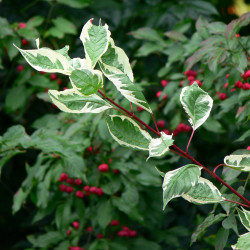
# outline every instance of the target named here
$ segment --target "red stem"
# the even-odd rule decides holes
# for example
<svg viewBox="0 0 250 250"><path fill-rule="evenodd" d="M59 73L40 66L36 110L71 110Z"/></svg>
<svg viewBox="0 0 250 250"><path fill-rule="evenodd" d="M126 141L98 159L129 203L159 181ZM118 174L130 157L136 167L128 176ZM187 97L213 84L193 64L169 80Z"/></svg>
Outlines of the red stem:
<svg viewBox="0 0 250 250"><path fill-rule="evenodd" d="M157 132L160 133L156 122L155 119L154 114L153 116L153 112L151 115L153 119Z"/></svg>
<svg viewBox="0 0 250 250"><path fill-rule="evenodd" d="M182 150L177 146L173 144L171 147L172 147L180 153L185 157L187 158L197 165L202 167L206 172L216 179L230 190L235 194L242 200L247 204L246 207L250 208L250 202L239 193L233 188L224 181L214 173L211 171L206 167L200 163L187 153ZM130 112L126 109L121 106L108 97L103 94L99 89L98 92L99 93L106 99L111 103L122 110L131 117L133 118L143 125L148 129L158 136L161 137L161 134L145 123L135 115Z"/></svg>
<svg viewBox="0 0 250 250"><path fill-rule="evenodd" d="M192 133L188 142L186 150L186 153L188 153L189 146L191 142L192 138L194 134L194 130L195 131L193 128Z"/></svg>
<svg viewBox="0 0 250 250"><path fill-rule="evenodd" d="M220 166L227 166L224 164L219 164L218 167L217 165L213 171L214 175L216 171Z"/></svg>
<svg viewBox="0 0 250 250"><path fill-rule="evenodd" d="M249 207L249 206L245 204L235 201L226 199L223 200L226 201L238 204L242 206L250 208Z"/></svg>

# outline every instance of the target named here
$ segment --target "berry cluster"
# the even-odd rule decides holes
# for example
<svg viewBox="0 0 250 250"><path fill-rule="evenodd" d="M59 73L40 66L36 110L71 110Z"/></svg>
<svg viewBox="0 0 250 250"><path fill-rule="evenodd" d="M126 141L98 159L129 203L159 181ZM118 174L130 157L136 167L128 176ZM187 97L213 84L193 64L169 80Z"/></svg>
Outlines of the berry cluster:
<svg viewBox="0 0 250 250"><path fill-rule="evenodd" d="M135 237L137 236L137 232L134 230L132 230L128 227L124 226L123 225L122 230L118 231L117 234L119 237Z"/></svg>
<svg viewBox="0 0 250 250"><path fill-rule="evenodd" d="M187 76L187 80L189 81L189 85L191 85L195 82L197 83L200 88L202 86L202 82L200 80L196 79L197 73L197 72L192 70L188 70L184 72L184 75ZM183 82L181 82L181 87L183 84Z"/></svg>
<svg viewBox="0 0 250 250"><path fill-rule="evenodd" d="M104 193L102 189L103 188L99 188L94 186L89 186L87 185L83 187L84 192L85 191L87 197L88 195L89 197L90 193L95 194L99 196L102 196Z"/></svg>
<svg viewBox="0 0 250 250"><path fill-rule="evenodd" d="M180 123L177 127L173 132L173 135L176 136L181 132L189 132L191 131L191 127L190 126L183 123Z"/></svg>

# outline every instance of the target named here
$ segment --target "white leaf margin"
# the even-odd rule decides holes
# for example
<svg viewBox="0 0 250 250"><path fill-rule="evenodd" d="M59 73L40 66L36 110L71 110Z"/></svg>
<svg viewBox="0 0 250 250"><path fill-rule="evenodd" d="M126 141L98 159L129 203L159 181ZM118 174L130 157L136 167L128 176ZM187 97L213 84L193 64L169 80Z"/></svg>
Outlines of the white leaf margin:
<svg viewBox="0 0 250 250"><path fill-rule="evenodd" d="M206 121L210 114L213 104L213 100L209 95L209 94L200 88L196 82L195 82L190 86L184 87L181 92L180 96L180 100L183 107L186 113L189 115L189 110L185 103L184 104L183 98L187 91L194 89L192 88L196 88L200 91L203 92L204 97L200 100L198 101L203 102L208 101L209 105L208 105L210 109L205 115L199 122L193 122L192 118L190 117L188 120L191 125L193 129L194 130L195 130L199 127ZM194 124L195 123L197 124Z"/></svg>
<svg viewBox="0 0 250 250"><path fill-rule="evenodd" d="M243 210L241 210L238 208L236 208L238 212L241 223L243 224L248 231L250 231L250 211L245 210L242 206L241 209ZM248 223L248 225L246 225L245 220L244 222L242 217L244 216L246 218L244 218Z"/></svg>
<svg viewBox="0 0 250 250"><path fill-rule="evenodd" d="M101 98L98 95L94 94L90 96L85 96L80 93L75 89L67 89L63 91L51 90L48 91L49 95L51 98L53 103L62 111L70 113L99 113L111 108L113 107L110 105ZM74 110L70 109L65 105L56 99L58 96L59 95L71 95L75 94L82 97L83 98L93 98L93 102L94 102L94 99L98 101L101 101L105 103L106 104L98 108L93 108L93 104L92 102L87 102L85 106L80 110Z"/></svg>
<svg viewBox="0 0 250 250"><path fill-rule="evenodd" d="M216 203L222 201L224 201L224 199L221 194L217 187L213 185L213 183L206 179L202 177L200 177L198 181L195 186L194 186L186 193L182 195L182 199L183 198L191 203L200 204L205 204ZM199 184L203 184L206 185L210 188L211 192L215 193L215 192L222 198L218 200L219 199L208 201L210 200L205 200L193 198L194 197L190 196L190 192Z"/></svg>
<svg viewBox="0 0 250 250"><path fill-rule="evenodd" d="M149 133L144 130L142 130L138 124L135 121L128 117L123 115L107 115L113 120L114 117L119 117L123 122L126 118L130 122L136 127L137 127L143 136L150 141L152 138ZM120 140L112 133L108 123L107 122L108 129L111 135L114 139L116 141L121 145L128 146L126 147L134 148L146 151L148 151L148 148L144 148L133 145L126 143L125 142Z"/></svg>

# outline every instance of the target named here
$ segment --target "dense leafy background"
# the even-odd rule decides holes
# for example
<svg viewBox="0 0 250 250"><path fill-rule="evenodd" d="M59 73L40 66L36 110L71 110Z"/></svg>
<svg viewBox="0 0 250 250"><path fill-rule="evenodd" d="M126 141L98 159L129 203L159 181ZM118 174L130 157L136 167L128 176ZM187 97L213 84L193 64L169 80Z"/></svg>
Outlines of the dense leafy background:
<svg viewBox="0 0 250 250"><path fill-rule="evenodd" d="M109 25L116 44L124 49L128 55L132 64L136 82L143 90L158 120L165 120L164 128L176 133L178 124L182 123L189 124L179 101L180 82L184 80L183 86L187 86L189 82L184 73L190 67L198 73L197 78L203 83L202 88L214 98L214 105L211 118L196 133L190 149L191 154L203 163L212 168L223 161L223 157L240 148L246 148L249 137L249 91L237 88L235 92L230 92L237 80L245 81L240 77L247 69L246 49L249 55L247 27L235 28L233 33L225 37L226 24L237 17L232 14L230 1L185 1L142 0L130 1L78 1L3 1L0 5L0 62L0 119L1 149L0 153L1 185L0 193L1 201L0 215L1 235L1 248L6 249L18 248L23 249L66 249L71 245L94 249L188 249L190 242L190 237L200 223L207 219L203 225L213 225L203 232L202 227L191 237L195 243L189 249L208 249L226 243L229 234L227 247L236 242L238 232L245 233L243 226L235 227L234 206L224 205L224 210L218 206L215 214L208 215L213 209L212 205L195 206L181 199L171 201L162 212L162 179L154 168L155 164L162 171L174 169L188 162L174 155L170 155L164 159L146 161L146 154L120 147L113 140L108 132L102 115L76 115L61 113L50 103L46 89L62 89L69 84L66 78L61 75L53 76L34 71L17 52L12 43L25 49L35 47L35 39L39 37L43 46L59 49L69 44L71 57L83 57L83 48L79 36L82 26L92 17ZM79 198L73 193L60 192L58 180L62 172L66 172L72 178L79 178L84 182L79 186L74 185L75 191L86 185L101 187L105 193L101 196L91 193L89 197ZM128 239L116 235L123 225L137 231L137 236ZM189 137L189 132L180 132L175 137L176 143L184 149ZM224 171L224 177L237 188L243 185L237 181L237 173ZM122 100L107 81L105 87L109 95L127 107L128 103ZM152 124L151 118L145 111L137 112L138 116L146 122ZM99 171L98 166L103 163L109 164L110 170L104 174ZM119 220L121 225L112 227L109 224L114 219ZM80 221L80 226L78 230L72 227L72 221ZM164 88L160 82L164 78L170 82ZM222 101L219 97L219 93L224 93L229 97ZM19 28L20 21L28 24L24 29ZM241 174L238 179L244 181L247 175ZM90 225L95 231L91 233L86 231ZM104 235L104 239L96 239L99 233ZM23 45L22 39L28 40L29 45ZM19 72L17 66L21 65L25 68ZM160 98L156 97L157 91L162 91ZM241 37L237 39L234 34L240 32ZM69 237L66 233L68 228L72 231ZM228 81L228 88L223 87ZM245 196L250 196L245 190Z"/></svg>

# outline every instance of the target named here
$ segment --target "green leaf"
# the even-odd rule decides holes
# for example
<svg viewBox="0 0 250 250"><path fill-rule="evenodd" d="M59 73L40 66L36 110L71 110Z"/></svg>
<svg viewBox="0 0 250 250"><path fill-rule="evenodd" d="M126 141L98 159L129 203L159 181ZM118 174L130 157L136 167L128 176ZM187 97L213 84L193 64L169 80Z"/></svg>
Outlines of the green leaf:
<svg viewBox="0 0 250 250"><path fill-rule="evenodd" d="M247 58L245 54L245 51L241 51L241 52L234 53L232 57L232 62L235 68L239 70L242 73L244 73L247 67L248 63Z"/></svg>
<svg viewBox="0 0 250 250"><path fill-rule="evenodd" d="M64 4L70 7L75 8L80 8L78 9L84 8L90 5L91 4L91 0L69 0L71 1L65 0L57 0L58 3Z"/></svg>
<svg viewBox="0 0 250 250"><path fill-rule="evenodd" d="M65 203L58 206L57 207L55 214L55 222L58 229L59 230L62 232L66 231L67 230L69 225L71 221L70 222L71 216L71 204L69 202L65 202Z"/></svg>
<svg viewBox="0 0 250 250"><path fill-rule="evenodd" d="M229 230L228 229L220 228L216 234L215 245L215 249L218 250L223 250L226 245L228 238L229 234Z"/></svg>
<svg viewBox="0 0 250 250"><path fill-rule="evenodd" d="M220 122L211 117L209 117L205 123L203 125L206 130L216 133L223 133L226 131L223 128L223 127Z"/></svg>
<svg viewBox="0 0 250 250"><path fill-rule="evenodd" d="M60 53L57 52L48 48L42 48L30 50L23 50L14 45L20 52L29 64L35 69L39 71L42 71L50 73L61 73L66 75L70 75L73 69L70 64L67 58Z"/></svg>
<svg viewBox="0 0 250 250"><path fill-rule="evenodd" d="M13 32L9 23L8 24L8 20L5 18L0 17L0 27L1 25L0 34L0 39L1 39L9 35L13 35Z"/></svg>
<svg viewBox="0 0 250 250"><path fill-rule="evenodd" d="M149 157L146 159L148 159L151 157L158 157L162 156L167 152L169 151L169 147L173 144L174 140L172 140L172 135L168 135L163 132L161 132L161 137L156 139L152 138L152 139L149 144Z"/></svg>
<svg viewBox="0 0 250 250"><path fill-rule="evenodd" d="M211 34L224 34L225 31L227 26L226 25L225 23L221 22L213 22L208 24L208 29Z"/></svg>
<svg viewBox="0 0 250 250"><path fill-rule="evenodd" d="M192 203L199 204L203 204L216 203L222 201L223 201L222 196L218 189L213 185L213 183L208 180L201 177L200 177L198 181L195 186L194 186L186 193L182 195L183 198Z"/></svg>
<svg viewBox="0 0 250 250"><path fill-rule="evenodd" d="M112 107L111 105L110 105L96 94L94 94L90 96L85 96L79 92L75 89L67 89L63 91L49 90L49 95L51 98L54 104L61 110L65 112L72 113L99 113L104 111Z"/></svg>
<svg viewBox="0 0 250 250"><path fill-rule="evenodd" d="M109 38L109 45L107 51L101 58L99 61L99 64L104 75L114 84L117 89L126 99L135 104L143 108L149 112L152 113L152 112L143 94L137 86L133 83L134 79L132 70L127 56L123 50L115 45L113 39Z"/></svg>
<svg viewBox="0 0 250 250"><path fill-rule="evenodd" d="M138 124L133 120L130 118L125 116L113 115L108 115L110 116L106 116L106 119L109 131L112 137L121 145L141 150L148 150L151 137L146 131L142 130Z"/></svg>
<svg viewBox="0 0 250 250"><path fill-rule="evenodd" d="M170 38L174 40L183 42L187 41L187 37L181 33L177 31L169 31L163 34Z"/></svg>
<svg viewBox="0 0 250 250"><path fill-rule="evenodd" d="M225 214L220 214L216 215L210 214L197 228L193 234L192 233L191 240L191 244L195 242L196 242L197 238L203 233L204 233L207 228L212 225L219 222L220 221L227 215Z"/></svg>
<svg viewBox="0 0 250 250"><path fill-rule="evenodd" d="M138 249L149 250L160 250L162 249L160 245L152 241L150 241L144 238L138 238L133 241L132 249L136 249L140 250Z"/></svg>
<svg viewBox="0 0 250 250"><path fill-rule="evenodd" d="M250 232L245 234L244 234L240 236L236 244L231 246L233 249L246 250L250 249Z"/></svg>
<svg viewBox="0 0 250 250"><path fill-rule="evenodd" d="M27 27L31 28L39 26L43 23L44 19L44 17L40 16L35 16L31 18L30 18L27 23L26 22Z"/></svg>
<svg viewBox="0 0 250 250"><path fill-rule="evenodd" d="M243 210L241 210L238 208L236 208L238 212L240 220L241 220L241 222L249 232L250 230L250 212L246 210L242 207L240 208Z"/></svg>
<svg viewBox="0 0 250 250"><path fill-rule="evenodd" d="M189 116L189 121L194 130L195 130L204 123L209 116L213 103L213 99L204 91L200 88L199 87L196 81L193 85L186 87L183 88L180 96L180 100L184 109Z"/></svg>
<svg viewBox="0 0 250 250"><path fill-rule="evenodd" d="M112 219L113 214L112 213L112 208L110 200L107 200L99 204L98 207L98 215L97 219L98 223L101 227L101 228L105 228Z"/></svg>
<svg viewBox="0 0 250 250"><path fill-rule="evenodd" d="M189 164L174 170L170 171L168 171L165 175L162 187L163 189L163 199L164 203L163 208L164 209L170 200L174 198L179 197L188 192L197 183L201 173L199 166L193 164Z"/></svg>
<svg viewBox="0 0 250 250"><path fill-rule="evenodd" d="M225 157L224 159L224 163L228 166L237 170L242 171L249 172L250 170L250 154L249 150L243 149L242 149L234 151L231 155Z"/></svg>
<svg viewBox="0 0 250 250"><path fill-rule="evenodd" d="M222 225L224 229L233 229L238 236L238 232L237 223L235 217L235 215L231 213L227 218L223 220Z"/></svg>
<svg viewBox="0 0 250 250"><path fill-rule="evenodd" d="M37 38L38 36L39 38L39 34L36 29L32 28L29 28L27 25L25 28L19 29L17 31L18 34L23 37L29 40L33 40Z"/></svg>
<svg viewBox="0 0 250 250"><path fill-rule="evenodd" d="M95 70L83 69L81 70L74 70L71 75L70 78L72 86L74 87L80 92L84 95L87 96L91 95L95 93L101 88L103 87L103 81L102 74L99 70Z"/></svg>
<svg viewBox="0 0 250 250"><path fill-rule="evenodd" d="M101 25L97 26L92 24L93 19L90 19L84 26L81 33L80 38L84 46L85 54L87 61L88 67L93 68L94 68L97 62L103 54L107 51L109 42L110 35L110 31L108 29L108 25L102 26Z"/></svg>
<svg viewBox="0 0 250 250"><path fill-rule="evenodd" d="M150 42L147 42L145 43L137 50L136 55L138 57L144 57L149 55L150 54L157 52L162 52L163 47L162 47L158 44Z"/></svg>
<svg viewBox="0 0 250 250"><path fill-rule="evenodd" d="M126 186L125 192L122 193L122 199L127 203L131 205L129 206L136 206L138 204L139 198L139 194L136 187L133 185L129 183Z"/></svg>
<svg viewBox="0 0 250 250"><path fill-rule="evenodd" d="M12 213L14 214L18 211L19 211L23 204L23 203L26 199L29 194L29 192L24 192L22 188L20 188L16 193L14 196L13 201L12 209Z"/></svg>
<svg viewBox="0 0 250 250"><path fill-rule="evenodd" d="M57 30L58 28L61 32L69 34L73 34L73 35L77 33L77 32L76 28L74 24L68 20L60 16L61 17L57 17L57 18L52 20L53 24L56 26Z"/></svg>

